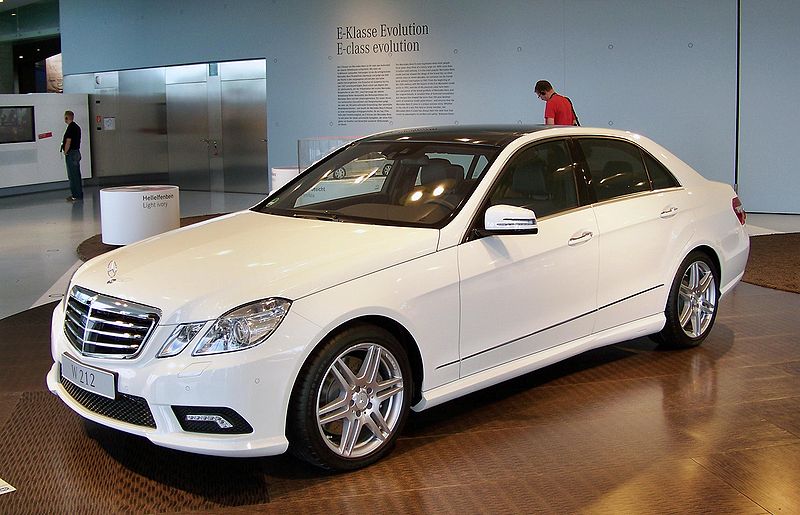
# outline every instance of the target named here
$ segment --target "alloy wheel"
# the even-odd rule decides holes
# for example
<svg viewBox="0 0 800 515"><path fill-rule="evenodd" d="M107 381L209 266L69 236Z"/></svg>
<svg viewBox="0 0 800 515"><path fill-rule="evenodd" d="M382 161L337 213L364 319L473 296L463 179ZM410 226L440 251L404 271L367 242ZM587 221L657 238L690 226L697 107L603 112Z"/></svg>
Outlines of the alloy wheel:
<svg viewBox="0 0 800 515"><path fill-rule="evenodd" d="M347 458L358 458L368 455L381 447L397 429L402 418L404 387L402 371L397 359L384 347L375 343L360 343L345 350L335 358L325 373L318 392L316 401L317 425L325 443L337 455Z"/></svg>
<svg viewBox="0 0 800 515"><path fill-rule="evenodd" d="M678 301L679 322L684 333L691 338L697 338L704 334L712 322L717 305L717 289L714 274L710 266L703 261L694 261L685 271L681 280Z"/></svg>

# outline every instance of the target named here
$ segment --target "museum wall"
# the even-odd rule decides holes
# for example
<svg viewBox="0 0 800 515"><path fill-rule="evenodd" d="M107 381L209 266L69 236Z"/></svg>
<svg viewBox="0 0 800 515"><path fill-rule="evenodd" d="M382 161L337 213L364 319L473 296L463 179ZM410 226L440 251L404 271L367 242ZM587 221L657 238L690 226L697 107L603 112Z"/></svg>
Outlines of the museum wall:
<svg viewBox="0 0 800 515"><path fill-rule="evenodd" d="M800 3L795 0L771 0L767 2L742 2L741 71L741 86L739 188L742 198L750 204L750 211L800 213L800 177L794 152L798 147L797 122L800 118L800 102L797 97L800 83L800 68L797 64L797 56L800 52L800 33L797 29L800 22Z"/></svg>
<svg viewBox="0 0 800 515"><path fill-rule="evenodd" d="M544 104L532 94L532 83L544 77L573 100L583 125L620 128L641 132L665 145L709 178L733 183L736 151L737 48L737 3L733 1L663 2L658 0L464 1L284 1L240 0L222 3L203 0L192 2L61 0L61 24L64 73L70 75L191 63L260 58L267 59L267 94L269 167L296 164L297 139L354 136L408 125L487 123L541 123ZM740 179L748 174L764 186L763 167L756 166L770 150L768 143L742 145ZM797 207L774 204L772 192L753 189L742 194L746 207L752 211L797 211ZM743 21L743 29L771 33L769 23ZM798 11L789 1L771 15L780 18L781 10ZM755 7L747 6L742 17L761 15ZM761 44L779 47L781 43L760 38ZM65 77L65 90L70 91L69 77ZM753 49L755 61L762 50ZM742 42L757 39L743 35Z"/></svg>
<svg viewBox="0 0 800 515"><path fill-rule="evenodd" d="M88 126L89 118L87 103L87 95L77 94L60 95L41 93L29 94L0 94L0 107L33 108L33 123L22 121L10 124L4 120L2 136L8 136L15 128L24 129L13 138L25 141L0 144L0 190L16 192L26 191L25 187L32 184L48 184L66 182L67 178L64 157L60 150L62 140L66 127L64 120L64 111L69 110L74 111L76 123L83 127ZM88 131L83 131L81 141L81 175L87 179L92 166L91 156L88 151L93 135ZM31 138L26 137L29 130Z"/></svg>

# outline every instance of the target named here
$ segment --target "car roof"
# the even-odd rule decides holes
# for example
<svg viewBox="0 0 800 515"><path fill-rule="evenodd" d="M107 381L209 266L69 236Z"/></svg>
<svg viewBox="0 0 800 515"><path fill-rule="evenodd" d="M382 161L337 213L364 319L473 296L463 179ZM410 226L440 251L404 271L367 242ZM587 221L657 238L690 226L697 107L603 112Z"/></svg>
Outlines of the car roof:
<svg viewBox="0 0 800 515"><path fill-rule="evenodd" d="M476 144L498 147L503 147L522 136L543 130L552 129L554 126L538 125L463 125L420 127L395 130L380 133L365 137L360 142L395 141L399 140L417 142Z"/></svg>

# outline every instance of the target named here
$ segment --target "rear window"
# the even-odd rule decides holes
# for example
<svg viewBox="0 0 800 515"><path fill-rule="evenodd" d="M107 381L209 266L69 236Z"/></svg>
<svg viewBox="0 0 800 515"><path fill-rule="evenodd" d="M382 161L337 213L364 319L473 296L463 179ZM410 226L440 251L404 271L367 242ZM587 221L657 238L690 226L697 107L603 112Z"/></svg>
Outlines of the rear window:
<svg viewBox="0 0 800 515"><path fill-rule="evenodd" d="M623 141L608 139L600 139L582 138L577 141L582 150L586 160L592 180L592 185L599 201L606 200L634 193L651 190L650 181L645 168L640 149L632 144Z"/></svg>
<svg viewBox="0 0 800 515"><path fill-rule="evenodd" d="M680 185L673 175L659 162L645 151L644 155L645 162L652 184L654 190L676 187L680 186Z"/></svg>

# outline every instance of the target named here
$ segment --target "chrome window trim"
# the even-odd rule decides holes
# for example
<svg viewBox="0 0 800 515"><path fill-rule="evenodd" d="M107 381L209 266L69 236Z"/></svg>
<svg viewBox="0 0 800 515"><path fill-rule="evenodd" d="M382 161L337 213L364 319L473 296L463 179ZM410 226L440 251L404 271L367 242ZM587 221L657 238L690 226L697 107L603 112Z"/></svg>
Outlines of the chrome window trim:
<svg viewBox="0 0 800 515"><path fill-rule="evenodd" d="M629 200L631 199L653 195L657 195L666 192L684 190L686 188L682 186L670 188L637 192L632 193L607 199L593 203L592 206L606 205L612 203Z"/></svg>

